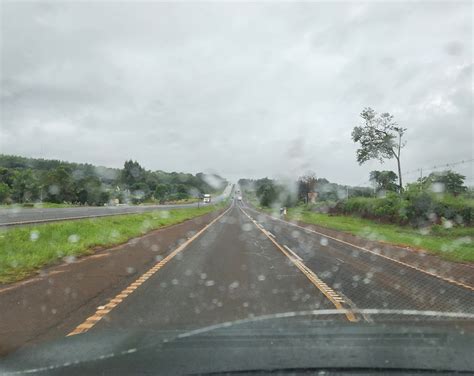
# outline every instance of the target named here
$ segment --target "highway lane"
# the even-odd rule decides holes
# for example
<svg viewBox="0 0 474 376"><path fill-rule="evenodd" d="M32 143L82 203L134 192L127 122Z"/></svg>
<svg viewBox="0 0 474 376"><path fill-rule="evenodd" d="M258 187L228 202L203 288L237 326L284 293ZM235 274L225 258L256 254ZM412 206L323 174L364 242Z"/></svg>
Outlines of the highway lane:
<svg viewBox="0 0 474 376"><path fill-rule="evenodd" d="M274 235L277 242L290 248L303 262L329 285L349 302L352 307L368 309L411 310L449 312L465 312L474 313L474 290L463 287L432 275L410 268L373 253L366 252L361 249L309 231L263 214L246 205L241 208L258 221L262 227Z"/></svg>
<svg viewBox="0 0 474 376"><path fill-rule="evenodd" d="M286 256L279 251L237 207L233 206L230 210L198 238L164 266L107 314L107 318L99 321L92 330L113 329L148 329L152 330L177 329L192 329L223 322L278 312L297 311L311 309L335 309L334 305L318 290L310 280L296 268Z"/></svg>
<svg viewBox="0 0 474 376"><path fill-rule="evenodd" d="M159 330L196 329L210 325L262 315L313 310L333 310L336 314L319 317L323 319L366 322L407 319L397 314L385 315L369 314L358 310L367 309L402 311L413 310L420 311L420 318L429 311L474 313L474 298L473 291L370 254L366 254L350 246L328 240L314 234L296 230L289 224L273 220L239 204L234 204L223 216L170 255L112 299L101 306L87 319L78 325L72 334L109 329L140 329Z"/></svg>
<svg viewBox="0 0 474 376"><path fill-rule="evenodd" d="M158 210L169 210L173 209L197 207L199 203L191 203L189 204L153 205L139 206L134 206L130 205L120 206L88 207L56 208L26 208L0 209L0 226L19 225L54 221L106 216L124 214L140 213ZM217 196L213 199L213 203L218 203L227 197L232 189L230 184L221 195ZM199 205L209 205L201 202Z"/></svg>

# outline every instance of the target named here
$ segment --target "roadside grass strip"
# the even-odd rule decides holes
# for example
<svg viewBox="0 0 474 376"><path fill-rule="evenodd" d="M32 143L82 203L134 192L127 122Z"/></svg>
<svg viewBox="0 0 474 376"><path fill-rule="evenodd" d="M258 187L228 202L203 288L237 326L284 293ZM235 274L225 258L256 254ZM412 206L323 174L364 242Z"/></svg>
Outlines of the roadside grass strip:
<svg viewBox="0 0 474 376"><path fill-rule="evenodd" d="M350 233L357 236L371 240L380 241L396 245L426 250L438 255L447 260L463 262L474 262L474 227L458 227L446 228L441 225L436 225L426 229L417 229L406 226L402 226L378 223L373 221L356 217L348 216L331 215L306 211L301 211L296 208L289 210L287 219L300 221Z"/></svg>
<svg viewBox="0 0 474 376"><path fill-rule="evenodd" d="M174 225L225 207L228 203L224 202L219 204L206 206L199 208L185 208L155 211L137 214L132 214L48 223L16 227L0 227L0 283L8 283L21 280L34 274L42 268L60 261L69 262L74 262L76 257L93 254L98 247L103 248L121 244L132 238L140 236L150 231L167 226Z"/></svg>

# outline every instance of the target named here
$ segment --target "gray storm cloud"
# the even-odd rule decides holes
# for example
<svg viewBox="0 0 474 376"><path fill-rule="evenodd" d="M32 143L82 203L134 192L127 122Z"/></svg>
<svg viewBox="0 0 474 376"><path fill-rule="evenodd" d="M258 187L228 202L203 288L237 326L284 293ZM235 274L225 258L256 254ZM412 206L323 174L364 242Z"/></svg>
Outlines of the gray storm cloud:
<svg viewBox="0 0 474 376"><path fill-rule="evenodd" d="M375 162L359 167L355 161L355 147L350 138L352 128L359 123L358 113L366 106L393 113L400 124L407 128L407 146L401 160L406 171L435 164L472 158L472 3L273 3L183 3L69 2L59 3L1 2L1 112L0 141L1 152L28 156L60 159L119 167L125 159L133 158L149 169L188 171L216 171L230 178L297 175L310 169L332 181L353 184L367 182L370 169L395 168L393 161L381 166ZM462 171L473 181L472 164Z"/></svg>

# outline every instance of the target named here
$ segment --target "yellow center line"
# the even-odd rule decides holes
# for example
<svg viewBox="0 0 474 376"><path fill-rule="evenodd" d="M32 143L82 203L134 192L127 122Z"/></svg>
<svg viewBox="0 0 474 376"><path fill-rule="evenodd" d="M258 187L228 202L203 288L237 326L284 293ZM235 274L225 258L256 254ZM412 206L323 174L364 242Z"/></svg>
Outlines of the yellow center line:
<svg viewBox="0 0 474 376"><path fill-rule="evenodd" d="M345 315L349 321L353 322L358 321L352 311L347 309L340 303L345 301L333 290L328 286L310 269L301 261L291 254L274 239L268 234L266 230L262 229L260 226L256 225L256 226L284 255L288 257L291 261L313 284L336 308L336 309L345 311ZM241 208L239 209L250 219L252 218Z"/></svg>
<svg viewBox="0 0 474 376"><path fill-rule="evenodd" d="M133 282L113 298L109 300L109 303L102 306L91 316L87 318L84 322L80 324L66 336L70 336L86 332L90 329L133 292L147 280L150 276L154 274L179 253L185 249L190 243L196 239L210 227L227 213L233 207L231 206L225 211L208 224L193 236L177 248L162 260L156 264L141 276ZM143 278L146 274L147 278Z"/></svg>

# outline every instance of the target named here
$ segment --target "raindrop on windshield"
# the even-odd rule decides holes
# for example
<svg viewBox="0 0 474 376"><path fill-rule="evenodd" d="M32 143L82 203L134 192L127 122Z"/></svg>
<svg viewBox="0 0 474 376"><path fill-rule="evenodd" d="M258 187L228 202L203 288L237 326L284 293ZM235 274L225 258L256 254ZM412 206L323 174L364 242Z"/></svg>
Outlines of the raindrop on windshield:
<svg viewBox="0 0 474 376"><path fill-rule="evenodd" d="M35 241L39 239L40 234L39 231L35 230L31 231L30 235L30 239L31 241Z"/></svg>
<svg viewBox="0 0 474 376"><path fill-rule="evenodd" d="M76 234L73 234L68 237L68 242L71 243L76 243L80 240L80 236Z"/></svg>

